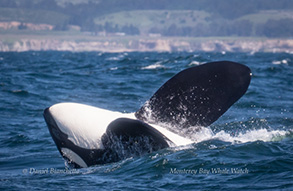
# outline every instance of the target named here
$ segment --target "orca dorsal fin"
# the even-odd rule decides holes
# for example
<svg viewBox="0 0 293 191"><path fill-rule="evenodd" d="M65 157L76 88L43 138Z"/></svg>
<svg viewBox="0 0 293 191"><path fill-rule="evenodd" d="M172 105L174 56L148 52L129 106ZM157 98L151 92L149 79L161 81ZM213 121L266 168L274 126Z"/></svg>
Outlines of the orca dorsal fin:
<svg viewBox="0 0 293 191"><path fill-rule="evenodd" d="M171 125L177 128L186 128L192 126L208 126L218 119L222 115L239 99L245 94L250 83L251 77L251 70L246 66L238 63L227 61L220 61L218 62L213 62L189 68L182 71L177 74L160 87L157 91L135 114L137 118L143 121L156 124L161 123Z"/></svg>

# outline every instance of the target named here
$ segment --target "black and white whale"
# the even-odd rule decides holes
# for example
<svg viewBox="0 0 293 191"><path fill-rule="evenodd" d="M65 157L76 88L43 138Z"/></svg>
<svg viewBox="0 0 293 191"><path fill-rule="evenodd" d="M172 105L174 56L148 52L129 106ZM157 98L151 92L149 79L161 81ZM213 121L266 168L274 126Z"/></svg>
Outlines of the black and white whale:
<svg viewBox="0 0 293 191"><path fill-rule="evenodd" d="M91 106L75 103L62 103L56 104L44 110L44 117L52 137L61 155L74 167L86 167L99 164L114 162L133 156L138 156L169 147L190 144L192 141L176 133L182 129L196 126L201 127L206 127L210 125L229 109L232 105L244 95L248 88L251 78L251 70L246 66L238 63L227 61L222 61L218 62L213 62L189 68L180 72L170 79L162 86L157 91L139 110L134 113L125 113L115 112Z"/></svg>

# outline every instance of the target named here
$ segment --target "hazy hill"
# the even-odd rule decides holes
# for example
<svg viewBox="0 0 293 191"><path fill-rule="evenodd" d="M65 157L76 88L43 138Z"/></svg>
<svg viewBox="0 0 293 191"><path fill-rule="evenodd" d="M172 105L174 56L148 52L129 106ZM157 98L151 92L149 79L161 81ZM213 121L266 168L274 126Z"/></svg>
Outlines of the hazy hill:
<svg viewBox="0 0 293 191"><path fill-rule="evenodd" d="M113 34L126 35L145 35L204 37L209 36L246 36L283 37L287 38L293 36L293 0L190 0L87 0L0 0L0 31L31 30L38 30L37 25L44 24L51 25L47 27L39 27L39 30L51 30L61 31L74 30L88 32L97 35ZM10 24L15 21L16 23Z"/></svg>

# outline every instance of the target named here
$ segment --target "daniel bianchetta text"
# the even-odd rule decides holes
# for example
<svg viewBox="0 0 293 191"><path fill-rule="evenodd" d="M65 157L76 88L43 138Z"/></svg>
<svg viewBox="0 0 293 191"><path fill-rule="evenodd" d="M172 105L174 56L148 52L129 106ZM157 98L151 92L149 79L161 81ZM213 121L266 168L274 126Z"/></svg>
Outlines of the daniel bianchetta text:
<svg viewBox="0 0 293 191"><path fill-rule="evenodd" d="M62 169L50 168L40 169L30 168L28 169L23 169L23 174L42 174L40 175L45 174L75 174L79 173L79 170L77 169L66 169L68 168Z"/></svg>
<svg viewBox="0 0 293 191"><path fill-rule="evenodd" d="M170 174L200 174L204 175L203 174L207 175L212 174L248 174L249 172L250 171L246 168L211 168L207 169L203 168L193 169L183 169L171 168L170 170Z"/></svg>

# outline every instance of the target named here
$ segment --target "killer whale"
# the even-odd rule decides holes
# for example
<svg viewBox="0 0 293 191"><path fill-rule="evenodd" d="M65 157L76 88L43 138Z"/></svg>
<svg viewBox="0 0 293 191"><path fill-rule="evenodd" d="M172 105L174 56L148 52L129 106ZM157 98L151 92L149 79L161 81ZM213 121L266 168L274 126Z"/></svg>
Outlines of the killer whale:
<svg viewBox="0 0 293 191"><path fill-rule="evenodd" d="M72 167L77 168L114 162L133 156L138 156L169 147L193 143L179 132L184 128L194 126L200 126L207 127L215 121L223 114L238 100L244 95L247 90L251 80L251 70L246 66L238 63L227 61L220 61L205 64L185 69L174 76L161 86L153 96L135 113L125 113L115 112L91 106L75 103L59 103L45 109L43 114L50 133L60 153Z"/></svg>
<svg viewBox="0 0 293 191"><path fill-rule="evenodd" d="M70 166L74 168L86 167L94 165L114 162L128 158L132 156L138 156L172 146L188 144L193 142L187 139L154 124L148 124L135 118L134 113L127 114L118 112L114 112L107 110L87 105L76 103L59 103L45 109L43 114L50 133L60 153Z"/></svg>

